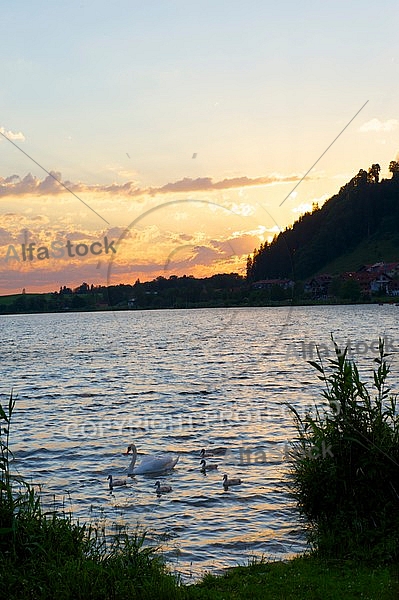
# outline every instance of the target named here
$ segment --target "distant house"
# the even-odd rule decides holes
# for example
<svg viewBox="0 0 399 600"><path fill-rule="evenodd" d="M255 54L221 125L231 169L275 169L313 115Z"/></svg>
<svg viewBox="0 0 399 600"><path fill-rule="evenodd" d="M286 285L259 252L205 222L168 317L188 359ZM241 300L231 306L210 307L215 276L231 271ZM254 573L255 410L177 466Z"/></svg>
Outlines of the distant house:
<svg viewBox="0 0 399 600"><path fill-rule="evenodd" d="M392 262L388 263L384 262L378 262L371 265L363 265L357 272L365 272L377 274L381 274L383 273L389 275L390 277L394 277L399 274L399 262Z"/></svg>
<svg viewBox="0 0 399 600"><path fill-rule="evenodd" d="M371 272L371 273L366 270L361 270L356 272L347 272L342 274L341 279L344 281L354 281L358 283L361 290L362 296L369 296L371 292L371 282L376 279L376 274Z"/></svg>
<svg viewBox="0 0 399 600"><path fill-rule="evenodd" d="M397 278L399 275L399 263L397 262L395 263L387 263L384 271L385 273L393 278Z"/></svg>
<svg viewBox="0 0 399 600"><path fill-rule="evenodd" d="M385 271L385 263L383 262L378 262L371 265L366 265L364 270L365 270L370 273L379 273L383 271Z"/></svg>
<svg viewBox="0 0 399 600"><path fill-rule="evenodd" d="M392 277L398 273L399 273L399 263L396 262L392 263L379 262L372 265L366 265L361 269L371 273L375 273L380 274L384 273Z"/></svg>
<svg viewBox="0 0 399 600"><path fill-rule="evenodd" d="M370 282L370 293L378 293L386 295L389 295L389 285L392 281L392 277L384 273L381 273L375 278Z"/></svg>
<svg viewBox="0 0 399 600"><path fill-rule="evenodd" d="M363 270L355 272L347 272L342 275L342 279L346 281L352 280L357 282L361 289L362 295L369 296L372 294L379 294L390 295L390 285L392 281L392 277L376 268L368 270ZM376 265L372 266L376 267Z"/></svg>
<svg viewBox="0 0 399 600"><path fill-rule="evenodd" d="M260 280L253 283L252 286L255 289L259 289L270 290L275 287L279 287L285 290L289 290L293 288L295 284L295 282L289 279L267 279L265 280Z"/></svg>
<svg viewBox="0 0 399 600"><path fill-rule="evenodd" d="M389 293L389 295L394 296L399 296L399 281L397 278L396 280L392 280L388 285Z"/></svg>
<svg viewBox="0 0 399 600"><path fill-rule="evenodd" d="M127 303L128 309L132 309L136 308L136 298L130 298Z"/></svg>
<svg viewBox="0 0 399 600"><path fill-rule="evenodd" d="M329 290L333 277L329 274L322 274L311 279L304 283L304 293L308 295L313 299L318 300L327 299L329 295Z"/></svg>

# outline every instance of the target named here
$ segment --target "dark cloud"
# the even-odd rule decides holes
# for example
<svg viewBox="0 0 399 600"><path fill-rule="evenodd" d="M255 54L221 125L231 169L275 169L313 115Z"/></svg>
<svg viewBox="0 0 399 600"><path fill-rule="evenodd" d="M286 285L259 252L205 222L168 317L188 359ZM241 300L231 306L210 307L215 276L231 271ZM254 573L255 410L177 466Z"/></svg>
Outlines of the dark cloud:
<svg viewBox="0 0 399 600"><path fill-rule="evenodd" d="M42 181L37 185L37 190L39 194L56 193L60 191L60 184L57 182L61 181L61 172L51 172L51 175L49 175ZM64 185L67 185L68 181L67 183Z"/></svg>
<svg viewBox="0 0 399 600"><path fill-rule="evenodd" d="M263 177L249 178L245 176L232 178L214 182L211 177L203 177L194 179L190 178L184 178L175 182L167 184L159 188L150 188L146 191L152 195L161 193L178 192L184 192L205 191L227 189L265 185L269 185L273 183L292 182L301 180L301 175L279 176L281 175L272 175Z"/></svg>
<svg viewBox="0 0 399 600"><path fill-rule="evenodd" d="M43 181L35 177L30 173L21 179L18 175L13 175L4 179L0 177L0 196L35 194L40 195L51 193L59 193L65 189L54 179L61 180L61 173L56 172L52 172L53 176L48 175Z"/></svg>

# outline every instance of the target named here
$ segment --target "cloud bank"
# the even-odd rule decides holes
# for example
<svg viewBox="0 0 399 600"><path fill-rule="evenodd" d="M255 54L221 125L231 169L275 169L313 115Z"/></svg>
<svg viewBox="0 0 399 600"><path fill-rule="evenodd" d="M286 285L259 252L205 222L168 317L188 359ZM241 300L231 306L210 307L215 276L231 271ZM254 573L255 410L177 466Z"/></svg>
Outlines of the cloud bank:
<svg viewBox="0 0 399 600"><path fill-rule="evenodd" d="M224 190L248 187L264 186L279 183L290 183L302 180L302 175L294 174L285 176L277 174L253 178L245 176L224 179L220 181L214 181L209 177L192 178L186 177L175 182L171 182L159 187L139 188L135 182L128 182L124 184L98 185L89 185L64 181L62 186L58 181L62 181L61 173L52 170L48 176L41 180L28 173L23 179L18 175L13 175L6 178L0 178L0 196L4 197L8 196L57 194L65 193L65 186L75 193L93 192L136 197L148 195L153 196L171 193L186 193L206 191Z"/></svg>

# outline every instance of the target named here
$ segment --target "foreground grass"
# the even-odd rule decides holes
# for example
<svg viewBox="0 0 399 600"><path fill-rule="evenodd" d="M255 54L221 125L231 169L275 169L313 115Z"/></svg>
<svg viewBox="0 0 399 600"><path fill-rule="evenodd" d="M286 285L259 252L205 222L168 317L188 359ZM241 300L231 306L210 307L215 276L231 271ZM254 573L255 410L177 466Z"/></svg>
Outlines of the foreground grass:
<svg viewBox="0 0 399 600"><path fill-rule="evenodd" d="M321 560L311 555L296 558L288 562L260 563L245 567L238 567L230 570L225 576L219 577L207 575L201 583L184 589L183 599L214 600L256 599L263 600L343 600L397 600L399 596L399 572L397 566L388 566L372 567L344 561Z"/></svg>
<svg viewBox="0 0 399 600"><path fill-rule="evenodd" d="M372 567L349 562L318 559L313 556L299 557L288 562L260 563L249 566L230 569L224 576L206 575L201 582L190 586L179 586L177 581L160 567L148 563L146 571L138 569L134 559L129 560L128 553L124 552L118 556L102 561L72 555L68 558L64 555L61 560L51 556L43 560L25 561L18 565L4 560L0 560L0 597L9 599L62 600L112 600L116 599L169 600L234 600L238 599L287 600L359 600L397 600L399 596L399 575L397 566Z"/></svg>
<svg viewBox="0 0 399 600"><path fill-rule="evenodd" d="M67 515L38 513L25 515L20 511L12 532L0 530L0 559L0 598L8 599L63 600L136 600L158 598L162 600L172 600L176 599L177 580L168 572L158 549L146 543L145 533L115 533L107 536L104 530L76 523Z"/></svg>

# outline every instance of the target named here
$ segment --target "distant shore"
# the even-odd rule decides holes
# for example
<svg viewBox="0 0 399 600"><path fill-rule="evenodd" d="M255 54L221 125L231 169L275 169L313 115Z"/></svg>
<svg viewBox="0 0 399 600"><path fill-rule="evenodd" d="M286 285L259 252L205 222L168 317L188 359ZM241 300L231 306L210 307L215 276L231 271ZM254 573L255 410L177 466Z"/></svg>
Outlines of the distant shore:
<svg viewBox="0 0 399 600"><path fill-rule="evenodd" d="M35 298L48 295L31 294L21 295L0 296L0 315L37 314L52 314L56 313L60 314L80 312L113 312L118 311L134 312L152 310L170 310L193 309L202 309L207 308L211 309L232 308L258 308L262 307L269 308L284 307L329 306L368 305L386 305L399 306L399 302L390 298L381 298L375 299L354 301L338 299L316 300L300 300L294 301L290 300L254 302L233 302L229 301L207 302L194 302L167 304L159 303L158 305L129 307L121 304L113 305L108 305L103 303L99 304L79 306L73 306L47 307L38 305L33 307L23 305L17 300L24 297L37 299Z"/></svg>

